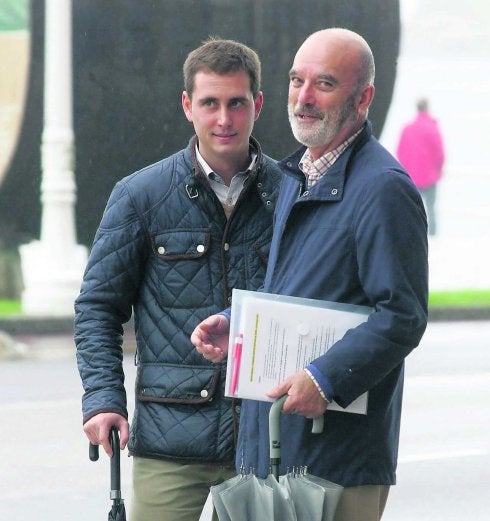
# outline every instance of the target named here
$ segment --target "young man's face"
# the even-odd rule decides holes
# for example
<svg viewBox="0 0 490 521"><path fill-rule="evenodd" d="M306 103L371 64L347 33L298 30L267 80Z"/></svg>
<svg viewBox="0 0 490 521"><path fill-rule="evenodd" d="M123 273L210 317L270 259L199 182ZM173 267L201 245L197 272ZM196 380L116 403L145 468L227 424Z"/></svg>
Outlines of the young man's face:
<svg viewBox="0 0 490 521"><path fill-rule="evenodd" d="M261 92L254 101L250 86L250 79L245 70L222 75L201 71L196 74L194 81L194 89L191 99L185 90L182 96L182 105L187 119L193 123L199 142L199 151L211 168L226 163L241 165L249 159L249 139L255 121L259 116L263 101Z"/></svg>

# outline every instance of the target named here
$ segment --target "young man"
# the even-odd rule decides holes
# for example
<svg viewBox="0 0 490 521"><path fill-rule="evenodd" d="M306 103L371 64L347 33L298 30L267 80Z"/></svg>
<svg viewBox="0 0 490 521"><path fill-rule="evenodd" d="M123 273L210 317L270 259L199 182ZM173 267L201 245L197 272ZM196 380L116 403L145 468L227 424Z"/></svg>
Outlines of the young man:
<svg viewBox="0 0 490 521"><path fill-rule="evenodd" d="M195 521L199 516L211 485L235 475L233 465L238 417L235 403L224 396L225 367L208 362L194 350L188 338L197 322L228 305L233 287L255 289L263 283L272 232L272 216L281 175L274 161L264 155L251 133L262 106L259 58L253 50L232 40L210 40L189 54L184 65L183 111L197 133L185 149L120 181L113 190L96 235L80 293L76 301L75 335L78 365L84 387L83 406L84 431L92 443L101 445L111 455L108 433L113 425L120 431L121 449L129 442L129 450L133 457L133 478L132 521ZM133 309L137 344L136 406L129 434L122 360L122 325L130 319Z"/></svg>
<svg viewBox="0 0 490 521"><path fill-rule="evenodd" d="M363 38L346 29L328 29L312 34L297 51L290 74L288 114L294 135L304 146L280 164L285 174L275 214L273 239L264 287L265 292L369 306L374 310L366 322L352 329L324 354L298 372L289 376L268 394L272 398L288 395L284 408L283 428L281 473L294 466L307 465L309 472L345 486L334 521L380 521L390 486L395 483L403 382L403 360L418 344L427 325L427 223L421 198L410 178L400 165L374 138L367 116L374 94L374 62L371 50ZM269 403L246 400L242 405L236 463L254 468L260 477L267 475L267 460L257 455L268 453L268 423ZM202 322L194 331L191 340L207 359L218 362L226 355L229 322L225 314L217 314ZM367 415L332 411L328 406L333 399L344 408L367 390L369 394ZM307 418L317 417L326 413L325 430L321 435L311 435Z"/></svg>

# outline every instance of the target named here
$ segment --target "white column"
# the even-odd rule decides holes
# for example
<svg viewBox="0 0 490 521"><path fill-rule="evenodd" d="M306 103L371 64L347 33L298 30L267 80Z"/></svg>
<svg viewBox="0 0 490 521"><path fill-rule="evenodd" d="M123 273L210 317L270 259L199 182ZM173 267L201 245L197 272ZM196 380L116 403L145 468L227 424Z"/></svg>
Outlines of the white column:
<svg viewBox="0 0 490 521"><path fill-rule="evenodd" d="M73 314L73 301L78 293L87 257L87 248L76 244L75 212L76 190L73 171L74 151L74 136L72 118L72 55L71 0L46 0L45 5L44 124L41 148L42 170L41 192L42 214L40 240L20 247L21 264L24 286L22 297L23 314L52 316Z"/></svg>

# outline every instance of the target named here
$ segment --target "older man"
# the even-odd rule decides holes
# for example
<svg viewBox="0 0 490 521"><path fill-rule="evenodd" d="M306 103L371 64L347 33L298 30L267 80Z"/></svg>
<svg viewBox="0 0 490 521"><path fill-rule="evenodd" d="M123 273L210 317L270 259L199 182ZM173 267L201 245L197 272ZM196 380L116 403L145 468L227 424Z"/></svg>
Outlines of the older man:
<svg viewBox="0 0 490 521"><path fill-rule="evenodd" d="M402 397L404 359L419 343L427 323L427 222L421 198L411 179L398 162L374 138L367 116L374 94L374 60L369 46L361 36L348 30L335 28L313 33L299 48L290 72L288 113L294 135L304 146L279 164L285 175L275 214L273 239L264 288L265 292L369 306L374 310L366 322L352 329L323 355L295 374L290 375L268 394L273 399L287 393L282 427L289 434L282 439L282 472L296 465L307 465L311 473L345 486L336 515L336 521L377 521L381 518L390 486L395 483ZM260 477L268 473L268 421L269 403L248 400L243 402L236 464L255 468ZM205 357L216 362L226 355L228 320L226 313L209 317L194 330L191 340ZM344 408L367 390L369 394L367 415L328 410L333 399ZM311 435L307 419L325 414L325 432L320 435Z"/></svg>

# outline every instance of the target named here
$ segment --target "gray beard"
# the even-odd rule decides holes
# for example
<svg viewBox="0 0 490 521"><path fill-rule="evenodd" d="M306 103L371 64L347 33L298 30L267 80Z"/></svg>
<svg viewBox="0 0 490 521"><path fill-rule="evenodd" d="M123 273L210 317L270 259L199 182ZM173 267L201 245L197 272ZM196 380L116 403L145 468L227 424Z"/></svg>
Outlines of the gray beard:
<svg viewBox="0 0 490 521"><path fill-rule="evenodd" d="M307 147L313 148L327 145L332 142L346 122L353 117L354 113L353 106L353 97L348 99L344 105L332 112L320 114L324 117L306 128L302 126L294 115L295 110L304 110L306 106L298 105L295 108L288 104L288 114L289 120L293 134L296 140Z"/></svg>

